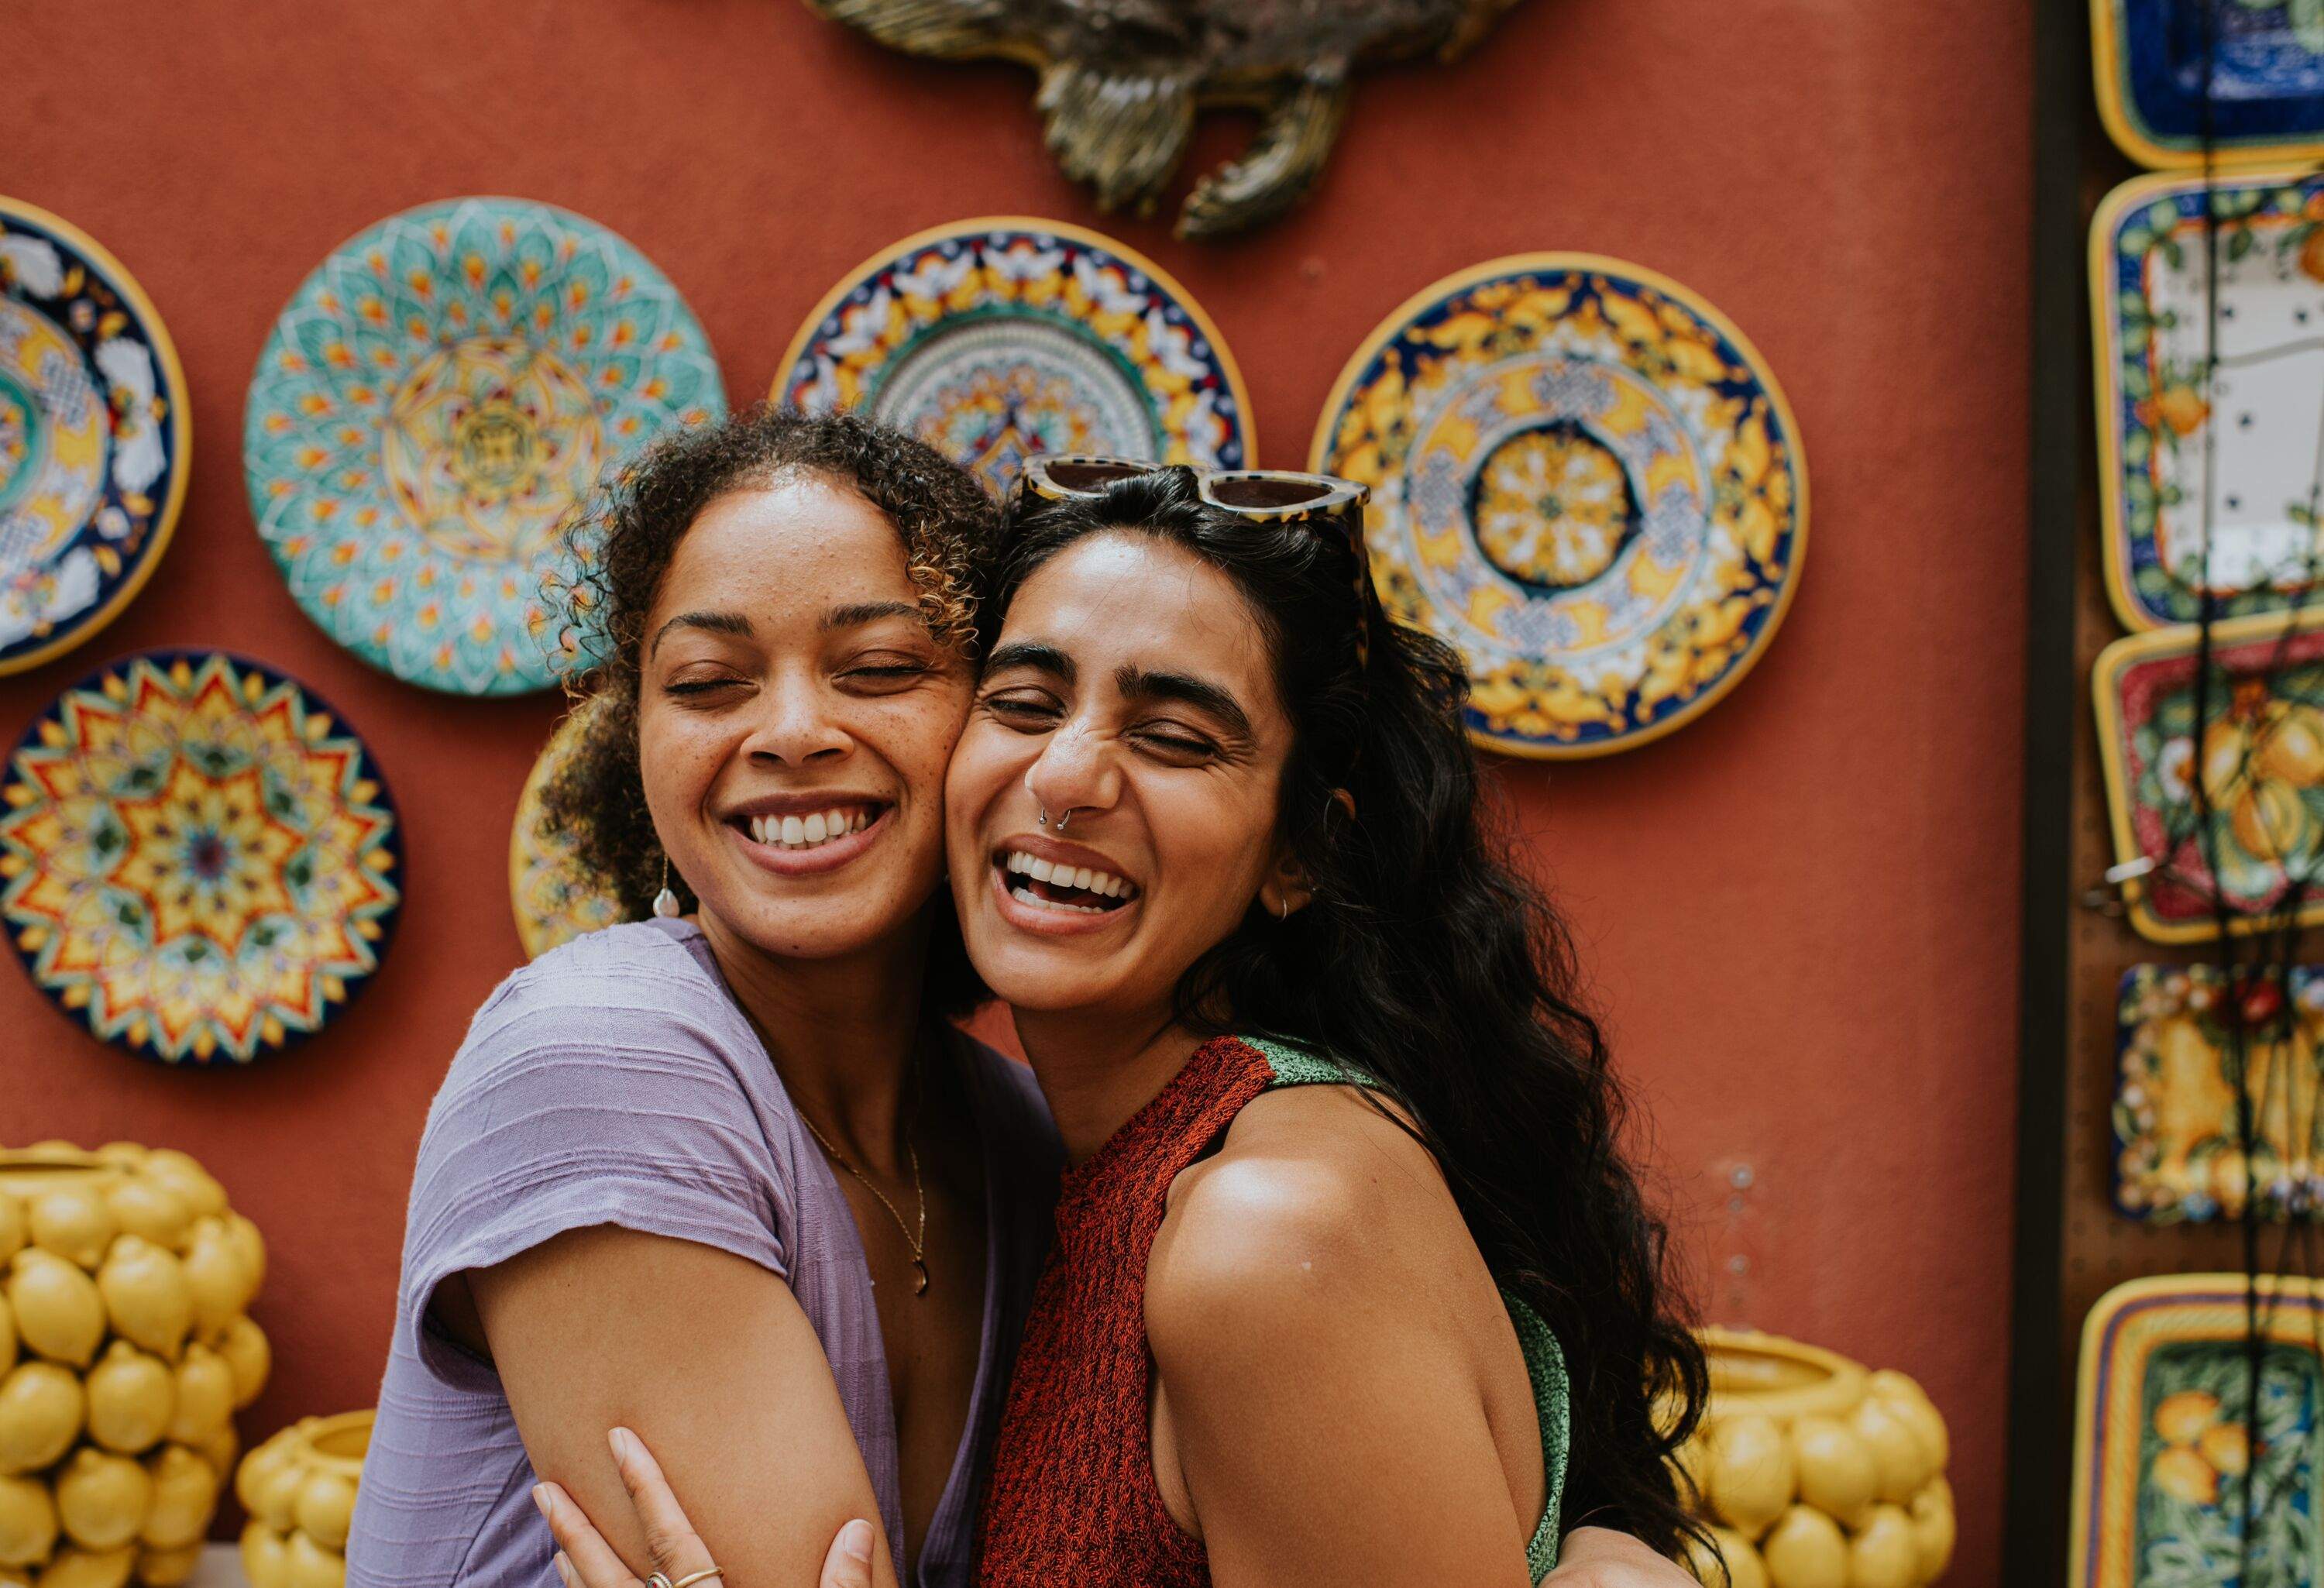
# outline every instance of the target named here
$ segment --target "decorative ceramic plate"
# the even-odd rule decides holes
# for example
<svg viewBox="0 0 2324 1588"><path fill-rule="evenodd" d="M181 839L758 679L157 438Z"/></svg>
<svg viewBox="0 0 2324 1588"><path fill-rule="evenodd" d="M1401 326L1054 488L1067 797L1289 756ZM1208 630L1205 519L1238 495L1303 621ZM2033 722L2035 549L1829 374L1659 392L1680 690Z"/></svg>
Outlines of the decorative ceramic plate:
<svg viewBox="0 0 2324 1588"><path fill-rule="evenodd" d="M983 217L916 234L863 263L822 300L793 339L772 395L811 412L853 407L917 435L1002 493L1012 484L1023 457L1045 452L1092 452L1227 468L1242 467L1254 452L1248 399L1234 363L1211 322L1183 288L1153 263L1117 241L1078 227L1028 217Z"/></svg>
<svg viewBox="0 0 2324 1588"><path fill-rule="evenodd" d="M1674 730L1713 705L1748 672L1774 634L1795 587L1807 536L1807 481L1796 427L1772 374L1741 333L1684 287L1634 265L1590 254L1541 254L1497 260L1441 281L1399 307L1368 339L1344 369L1314 433L1312 466L1371 485L1367 530L1375 578L1388 613L1454 645L1470 662L1471 734L1485 747L1517 755L1568 759L1628 749Z"/></svg>
<svg viewBox="0 0 2324 1588"><path fill-rule="evenodd" d="M546 784L582 735L592 704L586 701L561 719L529 775L521 793L512 833L510 863L512 898L518 932L528 956L534 957L578 937L623 919L617 897L578 867L571 844L545 827L541 799Z"/></svg>
<svg viewBox="0 0 2324 1588"><path fill-rule="evenodd" d="M2324 611L2301 618L2263 614L2214 624L2200 753L2210 814L2209 835L2200 829L2195 787L2199 631L2194 625L2117 640L2100 653L2092 671L2096 716L2117 864L2146 867L2122 885L2131 923L2142 936L2166 944L2216 939L2222 925L2236 935L2284 925L2287 911L2304 926L2324 919Z"/></svg>
<svg viewBox="0 0 2324 1588"><path fill-rule="evenodd" d="M2324 179L2287 171L2223 176L2215 183L2216 238L2207 241L2201 179L2151 176L2124 184L2102 204L2091 233L2107 575L2110 597L2124 624L2136 630L2200 619L2207 565L2216 616L2286 609L2312 600L2324 578L2324 540L2319 540L2319 426L2324 426ZM2209 257L2218 256L2218 374L2207 390Z"/></svg>
<svg viewBox="0 0 2324 1588"><path fill-rule="evenodd" d="M254 515L299 605L336 640L364 660L417 685L472 696L523 693L553 682L555 626L548 587L573 571L560 530L608 470L664 428L723 415L721 377L701 328L669 282L630 244L595 222L542 204L479 197L425 206L386 219L334 252L299 289L264 346L246 402L244 461Z"/></svg>
<svg viewBox="0 0 2324 1588"><path fill-rule="evenodd" d="M2159 1223L2239 1218L2247 1200L2262 1218L2315 1217L2324 1207L2324 1165L2317 1155L2318 1057L2324 1040L2324 968L2292 966L2287 989L2270 966L2231 977L2214 965L2146 965L2126 971L2118 994L2116 1089L2114 1108L2116 1207L2129 1217ZM2245 1076L2255 1148L2246 1161L2236 1076Z"/></svg>
<svg viewBox="0 0 2324 1588"><path fill-rule="evenodd" d="M2135 160L2155 168L2193 168L2204 163L2207 76L2210 82L2209 118L2216 156L2220 160L2302 159L2324 154L2324 5L2313 0L2091 0L2096 88L2102 119L2114 141ZM2206 14L2215 30L2206 69Z"/></svg>
<svg viewBox="0 0 2324 1588"><path fill-rule="evenodd" d="M401 849L394 808L374 759L353 732L300 685L263 665L215 651L156 651L123 658L64 693L35 720L9 762L0 797L0 910L35 985L100 1038L163 1062L246 1061L318 1030L379 967L400 904Z"/></svg>
<svg viewBox="0 0 2324 1588"><path fill-rule="evenodd" d="M157 312L125 269L95 241L58 217L14 199L0 198L0 675L29 669L75 647L113 620L150 577L171 538L187 488L189 425L184 375Z"/></svg>
<svg viewBox="0 0 2324 1588"><path fill-rule="evenodd" d="M2103 1296L2085 1322L2080 1365L2069 1579L2075 1588L2210 1588L2247 1580L2278 1588L2314 1588L2324 1580L2318 1521L2324 1516L2324 1466L2318 1462L2319 1357L2324 1327L2313 1283L2299 1278L2263 1277L2258 1283L2258 1440L2251 1438L2246 1411L2255 1399L2245 1345L2250 1333L2246 1276L2226 1272L2133 1279ZM2248 1580L2241 1556L2243 1485L2252 1479L2255 1519Z"/></svg>

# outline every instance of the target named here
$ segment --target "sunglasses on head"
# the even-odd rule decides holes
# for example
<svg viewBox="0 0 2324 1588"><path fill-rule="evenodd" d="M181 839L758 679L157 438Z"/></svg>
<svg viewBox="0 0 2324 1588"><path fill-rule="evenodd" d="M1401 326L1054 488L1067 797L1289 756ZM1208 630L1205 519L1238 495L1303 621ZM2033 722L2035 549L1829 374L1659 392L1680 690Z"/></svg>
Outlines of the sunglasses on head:
<svg viewBox="0 0 2324 1588"><path fill-rule="evenodd" d="M1331 531L1342 540L1353 556L1358 619L1357 645L1360 667L1368 660L1373 597L1363 526L1363 507L1370 493L1365 485L1336 476L1292 471L1245 469L1225 470L1191 466L1201 502L1254 523L1303 525L1317 532ZM1116 483L1181 466L1097 455L1042 455L1028 459L1016 486L1018 493L1050 502L1100 499Z"/></svg>

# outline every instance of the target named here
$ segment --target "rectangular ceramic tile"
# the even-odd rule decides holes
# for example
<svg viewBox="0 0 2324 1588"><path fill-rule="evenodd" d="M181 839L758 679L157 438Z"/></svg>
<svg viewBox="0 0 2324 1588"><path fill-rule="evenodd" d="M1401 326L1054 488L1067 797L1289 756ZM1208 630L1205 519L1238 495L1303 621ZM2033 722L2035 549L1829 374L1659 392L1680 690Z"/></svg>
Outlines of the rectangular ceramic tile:
<svg viewBox="0 0 2324 1588"><path fill-rule="evenodd" d="M2199 176L2140 178L2114 191L2098 210L2090 242L2108 596L2124 624L2135 630L2200 620L2208 581L2218 618L2292 607L2315 598L2324 577L2324 546L2319 542L2319 436L2324 436L2324 178L2279 171L2219 177L2209 203L2217 228L2206 228L2204 183ZM2209 371L2213 264L2218 277L2216 378Z"/></svg>
<svg viewBox="0 0 2324 1588"><path fill-rule="evenodd" d="M2093 58L2099 111L2111 136L2134 160L2153 167L2194 167L2204 160L2207 125L2215 157L2222 161L2295 160L2324 153L2324 6L2312 0L2092 0Z"/></svg>
<svg viewBox="0 0 2324 1588"><path fill-rule="evenodd" d="M2255 1331L2242 1274L2172 1275L2132 1281L2101 1297L2085 1325L2079 1379L2069 1580L2073 1588L2211 1588L2243 1581L2281 1588L2314 1588L2324 1580L2317 1521L2324 1513L2324 1465L2317 1459L2319 1322L2314 1285L2301 1279L2261 1279L2256 1311L2259 1353L2257 1440L2251 1438L2245 1410L2255 1400L2246 1342ZM2242 1558L2244 1482L2252 1482L2255 1518L2248 1576Z"/></svg>
<svg viewBox="0 0 2324 1588"><path fill-rule="evenodd" d="M2324 1189L2316 1139L2319 1036L2324 1033L2324 967L2294 966L2286 987L2270 972L2233 976L2212 965L2141 965L2125 974L2118 996L2116 1097L2113 1110L2116 1206L2128 1216L2159 1223L2238 1217L2248 1199L2263 1217L2313 1216ZM2248 1156L2236 1076L2244 1077L2254 1149Z"/></svg>
<svg viewBox="0 0 2324 1588"><path fill-rule="evenodd" d="M2324 919L2324 611L2294 617L2265 614L2213 625L2208 678L2197 676L2202 632L2193 625L2132 636L2107 647L2093 669L2094 705L2116 861L2144 870L2123 883L2131 925L2152 941L2189 942ZM2197 798L2198 760L2208 801Z"/></svg>

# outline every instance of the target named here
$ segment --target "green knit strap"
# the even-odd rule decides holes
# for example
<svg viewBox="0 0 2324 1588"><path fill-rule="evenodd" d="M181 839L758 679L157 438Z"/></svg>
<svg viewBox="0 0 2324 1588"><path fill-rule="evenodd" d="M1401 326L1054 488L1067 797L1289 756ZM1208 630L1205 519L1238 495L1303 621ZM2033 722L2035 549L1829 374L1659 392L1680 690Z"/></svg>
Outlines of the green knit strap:
<svg viewBox="0 0 2324 1588"><path fill-rule="evenodd" d="M1535 1399L1545 1461L1545 1501L1542 1515L1526 1546L1530 1578L1536 1583L1556 1565L1561 1536L1560 1519L1570 1437L1570 1382L1563 1353L1552 1331L1531 1306L1511 1291L1500 1292L1517 1334ZM1240 1039L1266 1057L1272 1072L1271 1088L1301 1085L1349 1085L1373 1090L1382 1089L1377 1078L1326 1054L1272 1039L1244 1037Z"/></svg>

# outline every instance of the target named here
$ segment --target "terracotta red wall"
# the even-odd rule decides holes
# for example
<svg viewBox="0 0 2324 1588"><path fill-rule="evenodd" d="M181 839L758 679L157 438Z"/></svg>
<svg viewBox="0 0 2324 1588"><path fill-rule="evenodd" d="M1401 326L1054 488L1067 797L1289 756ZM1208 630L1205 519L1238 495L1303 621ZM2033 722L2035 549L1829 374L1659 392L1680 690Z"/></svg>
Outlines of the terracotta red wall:
<svg viewBox="0 0 2324 1588"><path fill-rule="evenodd" d="M567 205L633 239L691 300L740 402L763 392L798 320L841 272L883 243L936 222L991 211L1043 214L1107 228L1164 262L1216 319L1250 381L1262 463L1296 466L1339 364L1383 313L1435 276L1503 253L1562 246L1630 257L1693 286L1745 328L1784 382L1803 425L1814 494L1803 589L1757 671L1702 721L1635 754L1555 770L1511 764L1505 778L1537 860L1572 911L1715 1316L1791 1333L1920 1376L1951 1421L1963 1540L1953 1582L1990 1581L1997 1570L2010 1209L2026 374L2029 23L2022 4L1834 5L1796 0L1526 0L1469 62L1368 79L1323 191L1288 224L1227 249L1178 245L1158 226L1099 217L1044 158L1021 70L907 61L809 16L795 0L534 0L528 4L75 0L12 15L13 90L0 100L0 187L89 229L140 276L176 337L194 392L192 494L161 570L122 619L78 652L0 685L0 736L105 656L151 644L226 644L311 682L369 738L400 799L409 841L408 905L384 974L344 1020L295 1055L243 1074L165 1070L98 1046L0 970L0 1140L135 1138L198 1153L271 1236L275 1263L257 1313L279 1345L278 1376L245 1428L370 1402L383 1354L410 1161L429 1098L474 1006L520 958L503 883L508 818L553 704L451 700L400 685L335 648L295 608L253 531L238 457L244 391L272 317L327 249L392 210L466 192L513 194ZM1240 129L1213 126L1197 152L1223 155Z"/></svg>

